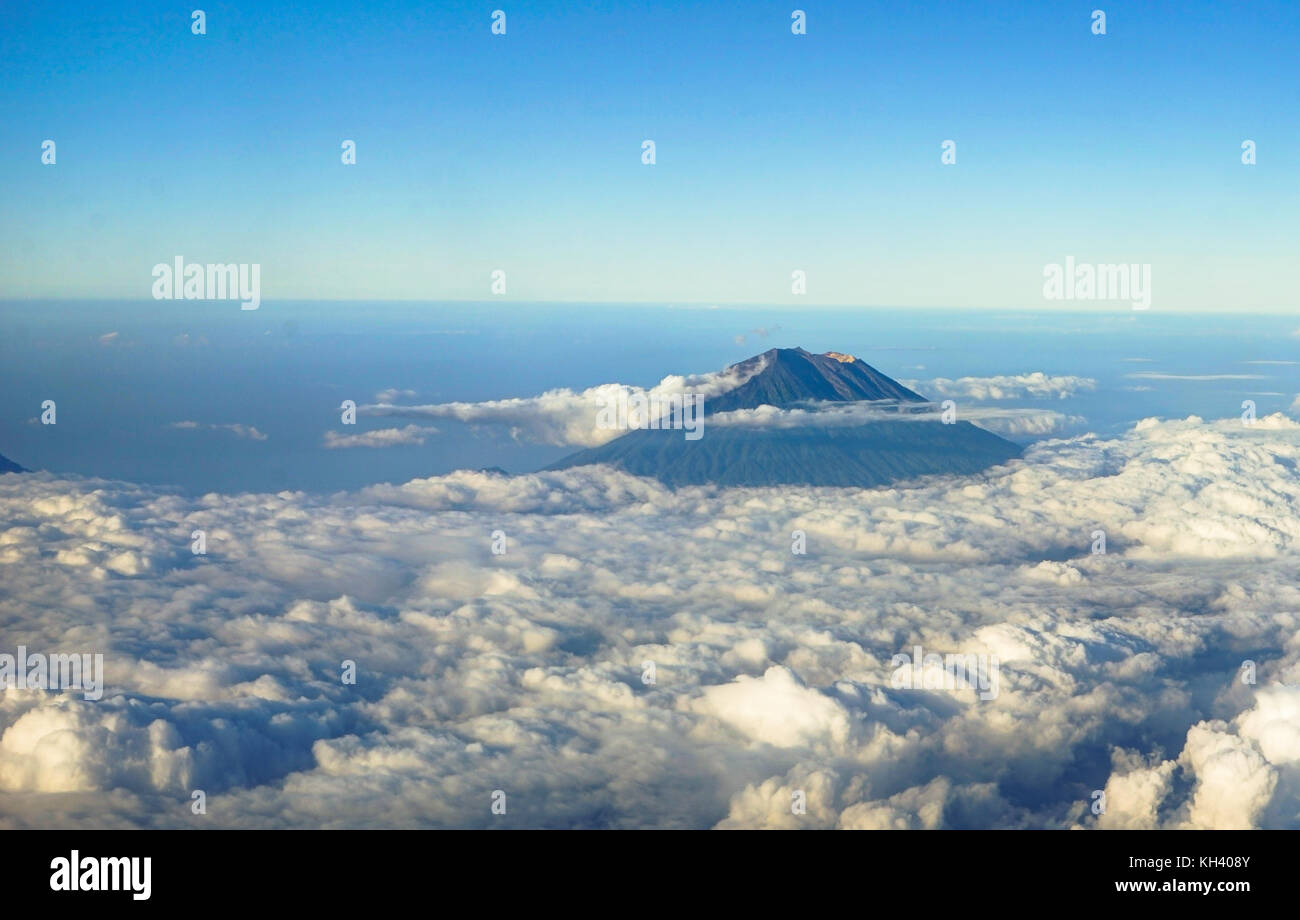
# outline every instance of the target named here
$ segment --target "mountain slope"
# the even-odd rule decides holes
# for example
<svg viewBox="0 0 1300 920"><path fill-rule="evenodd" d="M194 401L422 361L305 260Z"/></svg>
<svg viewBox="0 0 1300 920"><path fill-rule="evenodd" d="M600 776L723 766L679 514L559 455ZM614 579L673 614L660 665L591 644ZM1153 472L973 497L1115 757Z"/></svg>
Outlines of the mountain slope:
<svg viewBox="0 0 1300 920"><path fill-rule="evenodd" d="M12 472L19 473L28 472L28 470L0 455L0 474Z"/></svg>
<svg viewBox="0 0 1300 920"><path fill-rule="evenodd" d="M835 352L816 356L802 349L774 349L732 367L754 374L736 389L705 401L703 438L688 442L680 430L634 430L604 445L576 452L546 468L551 470L598 463L609 464L633 474L656 478L670 486L710 483L733 486L807 485L872 487L931 474L970 474L1021 455L1019 446L965 421L942 425L931 413L923 420L872 420L856 426L807 425L789 428L761 428L707 424L708 415L766 405L786 409L821 402L896 401L901 409L924 410L927 400L861 361Z"/></svg>
<svg viewBox="0 0 1300 920"><path fill-rule="evenodd" d="M656 478L670 486L711 483L732 486L804 485L874 487L930 474L971 474L1020 455L1019 447L965 421L949 425L932 422L882 421L856 427L809 427L779 430L753 430L735 427L706 427L699 441L685 441L681 431L637 430L599 447L580 451L547 468L556 469L606 462L631 474Z"/></svg>

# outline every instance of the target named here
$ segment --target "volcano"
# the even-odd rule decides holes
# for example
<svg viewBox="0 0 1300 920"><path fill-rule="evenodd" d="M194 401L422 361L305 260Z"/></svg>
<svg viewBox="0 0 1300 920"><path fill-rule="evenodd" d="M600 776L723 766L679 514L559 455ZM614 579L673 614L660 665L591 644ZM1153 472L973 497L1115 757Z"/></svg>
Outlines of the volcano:
<svg viewBox="0 0 1300 920"><path fill-rule="evenodd" d="M798 348L770 350L727 368L743 383L705 401L704 435L697 440L684 439L682 431L668 427L633 430L601 446L579 451L545 468L551 470L605 463L635 475L652 477L672 487L712 483L728 486L792 485L874 487L935 474L969 475L1020 456L1020 446L965 421L943 424L930 401L851 355L835 352L816 354ZM732 423L735 418L766 406L774 410L803 410L804 423L780 427ZM843 424L849 404L858 404L866 421ZM813 421L837 410L840 422L820 425Z"/></svg>

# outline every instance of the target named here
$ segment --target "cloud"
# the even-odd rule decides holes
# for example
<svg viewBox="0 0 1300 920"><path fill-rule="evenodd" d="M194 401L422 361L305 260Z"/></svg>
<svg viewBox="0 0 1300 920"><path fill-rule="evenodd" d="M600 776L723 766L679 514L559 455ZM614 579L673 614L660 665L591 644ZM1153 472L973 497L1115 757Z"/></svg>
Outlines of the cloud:
<svg viewBox="0 0 1300 920"><path fill-rule="evenodd" d="M774 332L780 331L781 327L779 325L769 329L768 327L759 327L749 330L749 334L753 335L761 339L765 339ZM743 345L746 340L746 334L741 333L734 336L733 340L736 345Z"/></svg>
<svg viewBox="0 0 1300 920"><path fill-rule="evenodd" d="M677 394L699 394L706 400L735 388L763 369L763 362L744 370L734 367L722 371L689 376L668 376L650 389L614 383L604 384L581 391L564 388L547 391L539 396L478 402L464 402L411 406L398 406L383 402L359 407L357 413L369 416L426 419L448 418L472 424L496 424L508 426L513 437L546 444L591 447L606 443L626 433L618 429L597 427L597 416L603 400L613 403L617 398L638 395L656 399Z"/></svg>
<svg viewBox="0 0 1300 920"><path fill-rule="evenodd" d="M760 679L742 675L733 683L707 688L697 702L696 710L713 716L746 738L779 747L797 747L817 744L842 745L849 736L851 718L847 710L833 699L813 689L805 687L789 669L772 665Z"/></svg>
<svg viewBox="0 0 1300 920"><path fill-rule="evenodd" d="M376 401L380 403L390 403L398 399L408 399L416 396L417 392L412 389L405 389L389 388L379 391L375 396Z"/></svg>
<svg viewBox="0 0 1300 920"><path fill-rule="evenodd" d="M810 403L807 408L780 409L769 405L720 413L708 417L708 425L760 429L785 429L805 427L854 427L875 422L910 422L942 424L942 406L934 404L903 404L890 400L843 403L830 402ZM1059 432L1086 424L1086 418L1047 410L979 407L961 407L957 418L1005 435L1040 435Z"/></svg>
<svg viewBox="0 0 1300 920"><path fill-rule="evenodd" d="M328 449L355 448L379 448L412 445L423 445L428 435L437 433L438 429L430 426L418 426L411 424L401 428L378 429L355 434L341 435L331 430L325 432L323 446Z"/></svg>
<svg viewBox="0 0 1300 920"><path fill-rule="evenodd" d="M757 429L786 429L804 427L852 427L876 421L896 421L939 422L939 407L926 405L922 409L906 412L898 412L899 403L895 400L847 402L810 402L806 408L784 409L769 405L762 405L756 408L733 410L708 416L708 425Z"/></svg>
<svg viewBox="0 0 1300 920"><path fill-rule="evenodd" d="M970 419L980 427L1008 436L1040 436L1060 433L1073 429L1078 429L1087 425L1087 418L1077 415L1069 415L1053 411L1019 410L1005 410L1000 413L991 413L984 415L978 410L967 409L962 417L973 415Z"/></svg>
<svg viewBox="0 0 1300 920"><path fill-rule="evenodd" d="M520 476L464 472L347 492L189 496L162 488L42 473L0 478L0 603L5 649L105 654L104 697L11 688L0 694L0 826L247 827L1296 827L1300 822L1300 479L1300 423L1272 414L1255 423L1146 420L1112 439L1089 435L1034 443L1022 459L968 478L935 477L911 488L668 488L602 466ZM918 644L928 652L997 656L1000 693L985 701L969 690L894 688L891 657ZM190 814L190 790L206 790L208 814ZM1107 814L1091 814L1092 791L1107 790ZM507 815L489 811L494 789L507 792ZM806 533L807 554L790 553L792 530ZM192 531L206 532L207 555L191 553ZM1257 662L1258 684L1242 682L1243 660ZM1096 529L1107 532L1107 553L1091 553ZM343 661L356 663L356 684L341 681Z"/></svg>
<svg viewBox="0 0 1300 920"><path fill-rule="evenodd" d="M207 424L189 420L185 420L171 423L170 427L183 430L200 430L223 431L231 433L237 437L261 441L266 441L269 437L253 426L248 426L238 423L214 424Z"/></svg>
<svg viewBox="0 0 1300 920"><path fill-rule="evenodd" d="M100 345L105 346L110 346L116 344L119 338L120 332L114 331L109 333L99 336L98 340Z"/></svg>
<svg viewBox="0 0 1300 920"><path fill-rule="evenodd" d="M1024 374L987 377L937 378L926 381L904 381L904 385L919 392L944 397L963 397L980 400L998 400L1030 397L1039 398L1069 398L1081 391L1095 390L1097 384L1094 379L1075 376L1049 376L1040 371Z"/></svg>
<svg viewBox="0 0 1300 920"><path fill-rule="evenodd" d="M1197 375L1182 375L1154 372L1128 373L1126 378L1137 379L1162 380L1193 381L1251 380L1269 379L1268 375L1244 374L1219 374Z"/></svg>

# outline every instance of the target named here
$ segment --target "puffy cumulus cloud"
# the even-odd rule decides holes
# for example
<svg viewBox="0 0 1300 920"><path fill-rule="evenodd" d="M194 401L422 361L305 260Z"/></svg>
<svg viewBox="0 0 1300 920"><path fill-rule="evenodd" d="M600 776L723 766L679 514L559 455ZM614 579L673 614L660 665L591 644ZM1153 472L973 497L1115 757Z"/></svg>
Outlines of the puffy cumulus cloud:
<svg viewBox="0 0 1300 920"><path fill-rule="evenodd" d="M1040 371L1023 374L986 377L967 376L955 379L941 378L905 381L904 385L919 392L945 397L963 397L980 400L993 400L1027 398L1069 398L1081 391L1094 391L1098 382L1091 378L1066 375L1048 375Z"/></svg>
<svg viewBox="0 0 1300 920"><path fill-rule="evenodd" d="M1187 731L1182 752L1176 758L1145 763L1136 752L1116 751L1114 769L1106 785L1106 810L1096 820L1097 827L1125 829L1175 828L1194 829L1249 829L1259 827L1296 827L1300 819L1300 686L1277 684L1260 688L1254 695L1254 705L1231 720L1211 719L1195 723ZM1176 770L1191 784L1191 793L1180 799L1175 791Z"/></svg>
<svg viewBox="0 0 1300 920"><path fill-rule="evenodd" d="M495 424L507 426L513 437L551 445L592 447L602 445L624 434L623 430L598 426L598 414L603 406L612 406L629 399L644 398L652 407L671 397L693 394L709 399L735 388L764 369L763 361L742 370L736 366L717 372L693 375L669 375L651 389L615 383L604 384L579 391L564 388L547 391L537 396L477 402L459 402L424 405L396 405L384 401L359 407L358 412L368 416L429 419L446 418L474 424Z"/></svg>
<svg viewBox="0 0 1300 920"><path fill-rule="evenodd" d="M1256 706L1242 715L1239 720L1241 734L1253 741L1270 764L1279 765L1300 764L1300 686L1276 685L1259 690L1256 700Z"/></svg>
<svg viewBox="0 0 1300 920"><path fill-rule="evenodd" d="M332 430L327 430L324 435L323 446L328 449L357 448L355 447L377 448L412 445L423 445L428 436L437 433L437 428L411 424L400 428L392 428L378 429L354 434L342 435Z"/></svg>
<svg viewBox="0 0 1300 920"><path fill-rule="evenodd" d="M1186 746L1178 761L1196 778L1196 786L1183 825L1192 828L1225 829L1249 829L1255 826L1258 816L1271 800L1277 779L1276 774L1265 758L1249 740L1227 731L1225 722L1216 721L1195 725L1188 733Z"/></svg>
<svg viewBox="0 0 1300 920"><path fill-rule="evenodd" d="M600 466L521 476L466 472L324 496L298 493L185 496L151 487L40 474L0 478L0 651L104 653L104 695L9 689L0 694L0 826L392 826L953 828L960 827L1296 827L1300 813L1300 424L1275 414L1256 423L1146 420L1120 437L1041 441L1012 463L969 478L932 477L908 488L672 489ZM928 654L996 657L996 696L928 679L896 687L893 657L919 646ZM190 814L191 790L207 792L207 815ZM192 531L207 533L207 556L190 552ZM806 532L807 554L791 554L791 531ZM491 815L492 791L506 792L507 814ZM1092 554L1095 530L1107 532L1107 553ZM1091 813L1095 790L1107 793L1105 814ZM1255 662L1258 683L1242 682L1244 660ZM341 680L345 661L355 664L355 684Z"/></svg>
<svg viewBox="0 0 1300 920"><path fill-rule="evenodd" d="M1104 829L1137 830L1155 829L1160 826L1159 808L1172 789L1176 761L1169 760L1153 764L1144 763L1140 754L1116 748L1112 753L1114 771L1108 779L1103 790L1104 800L1092 793L1093 803L1089 806L1100 811L1095 825Z"/></svg>
<svg viewBox="0 0 1300 920"><path fill-rule="evenodd" d="M779 747L798 747L816 744L842 746L849 736L850 716L842 705L814 689L805 687L789 669L772 665L760 679L741 675L734 683L706 688L698 702L697 710L714 716L746 738Z"/></svg>
<svg viewBox="0 0 1300 920"><path fill-rule="evenodd" d="M837 826L842 829L936 829L952 825L971 827L993 826L1001 816L1003 826L1015 826L1014 813L998 793L994 782L955 786L947 777L939 777L921 786L914 786L883 800L866 800L849 806L840 814Z"/></svg>

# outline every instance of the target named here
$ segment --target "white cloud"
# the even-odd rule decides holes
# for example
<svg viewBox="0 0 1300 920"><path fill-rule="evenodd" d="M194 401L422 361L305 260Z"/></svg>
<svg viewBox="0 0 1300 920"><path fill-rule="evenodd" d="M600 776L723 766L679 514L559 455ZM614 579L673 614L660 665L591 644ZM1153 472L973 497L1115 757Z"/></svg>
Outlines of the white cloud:
<svg viewBox="0 0 1300 920"><path fill-rule="evenodd" d="M741 409L709 416L707 425L761 429L787 429L805 427L853 427L879 421L942 424L942 409L939 404L905 404L906 411L898 412L899 403L893 400L810 403L807 408L781 409L768 405L752 409ZM1047 410L966 406L957 408L957 418L1004 435L1041 435L1059 432L1086 424L1086 418Z"/></svg>
<svg viewBox="0 0 1300 920"><path fill-rule="evenodd" d="M376 393L375 398L378 403L391 403L398 399L407 399L415 397L418 393L412 389L387 388Z"/></svg>
<svg viewBox="0 0 1300 920"><path fill-rule="evenodd" d="M330 495L295 493L188 496L146 486L38 474L0 478L0 608L6 648L105 654L103 699L11 688L0 695L0 826L287 826L1296 827L1300 810L1300 480L1300 424L1275 414L1255 423L1147 420L1115 439L1090 435L1032 445L1023 459L970 478L935 478L908 489L677 489L599 467L513 477L466 472ZM997 655L1000 693L983 702L972 691L893 688L891 656L920 644L929 652ZM1237 669L1244 658L1258 662L1258 685L1242 684ZM208 815L189 814L189 790L208 792ZM491 790L508 792L508 815L489 813ZM1107 815L1090 813L1094 789L1108 790ZM194 529L207 532L207 556L189 552ZM790 554L792 530L806 531L807 555ZM343 660L357 662L357 685L340 682ZM1108 553L1092 555L1092 531L1105 529ZM494 530L505 532L507 553L490 552ZM807 815L790 813L794 792L806 796Z"/></svg>
<svg viewBox="0 0 1300 920"><path fill-rule="evenodd" d="M1087 425L1087 419L1082 416L1065 414L1052 411L1022 410L1004 410L1000 413L990 413L985 415L978 410L968 409L958 417L968 417L977 425L1005 436L1038 436L1061 433L1071 429L1077 429Z"/></svg>
<svg viewBox="0 0 1300 920"><path fill-rule="evenodd" d="M668 376L650 389L615 383L605 384L579 391L563 388L548 391L537 396L477 402L462 402L398 407L387 402L359 407L359 414L377 417L422 418L449 418L476 424L498 424L508 426L514 437L551 445L598 446L626 433L619 429L597 427L597 415L603 399L612 402L620 396L640 395L655 398L687 393L702 395L706 400L735 388L763 369L761 361L745 371L734 367L722 371L688 376Z"/></svg>
<svg viewBox="0 0 1300 920"><path fill-rule="evenodd" d="M1032 373L986 377L938 378L922 381L904 381L904 385L927 396L950 397L963 397L980 400L996 400L1026 398L1065 398L1075 396L1078 392L1095 390L1097 383L1093 378L1064 375L1050 376L1038 370Z"/></svg>
<svg viewBox="0 0 1300 920"><path fill-rule="evenodd" d="M239 423L211 424L200 423L192 420L186 420L171 423L170 427L183 430L205 430L229 432L237 437L261 441L267 440L268 436L260 431L254 426L247 426Z"/></svg>
<svg viewBox="0 0 1300 920"><path fill-rule="evenodd" d="M1141 373L1131 373L1124 376L1133 379L1191 381L1255 380L1269 379L1268 375L1248 374L1217 374L1195 375L1183 375L1154 372L1143 372Z"/></svg>
<svg viewBox="0 0 1300 920"><path fill-rule="evenodd" d="M1111 752L1115 768L1104 787L1105 803L1104 812L1097 818L1097 827L1104 829L1137 830L1156 829L1160 824L1158 809L1172 789L1176 761L1170 760L1153 765L1143 763L1141 757L1122 749L1116 749Z"/></svg>
<svg viewBox="0 0 1300 920"><path fill-rule="evenodd" d="M431 426L419 426L412 424L399 428L389 428L344 435L332 430L325 431L323 446L329 449L354 448L379 448L410 445L423 445L428 436L437 433L438 429Z"/></svg>
<svg viewBox="0 0 1300 920"><path fill-rule="evenodd" d="M773 665L760 679L742 675L733 683L706 688L697 704L697 710L714 716L746 738L780 747L792 747L812 745L843 745L850 733L850 716L843 706L816 690L805 687L789 669Z"/></svg>
<svg viewBox="0 0 1300 920"><path fill-rule="evenodd" d="M1189 730L1185 747L1179 761L1196 779L1196 786L1186 810L1185 827L1200 829L1252 829L1271 799L1277 783L1277 774L1262 753L1248 739L1227 731L1225 722L1217 721L1197 724Z"/></svg>

